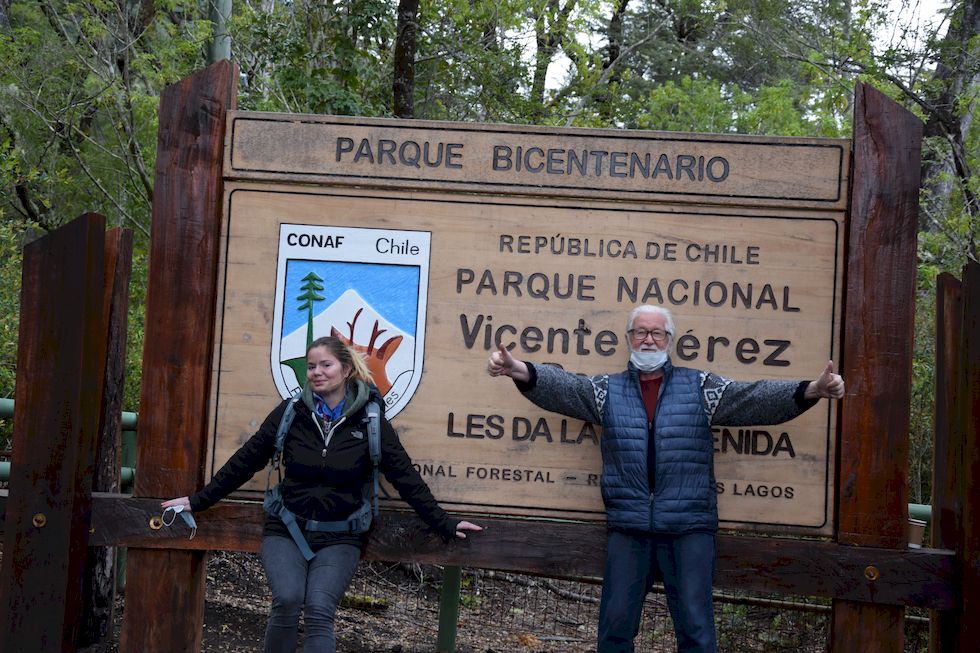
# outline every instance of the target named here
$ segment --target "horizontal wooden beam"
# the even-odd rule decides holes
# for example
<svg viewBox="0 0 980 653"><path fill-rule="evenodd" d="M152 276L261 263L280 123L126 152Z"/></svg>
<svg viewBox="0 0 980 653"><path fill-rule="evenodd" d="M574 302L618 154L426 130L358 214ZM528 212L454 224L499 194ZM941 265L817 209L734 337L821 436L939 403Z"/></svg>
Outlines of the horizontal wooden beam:
<svg viewBox="0 0 980 653"><path fill-rule="evenodd" d="M937 609L951 609L957 591L953 551L934 549L889 549L847 546L827 541L718 535L716 587L785 595L833 598L887 605L905 605ZM368 545L367 558L491 569L558 577L601 576L605 553L605 526L600 524L550 522L484 517L474 518L485 531L447 544L425 530L421 522L410 512L384 511ZM194 539L188 539L190 531L179 517L171 527L154 528L150 522L161 515L158 500L100 493L94 495L91 544L155 549L259 551L265 513L258 503L224 502L196 516L199 528ZM5 512L6 492L0 490L0 507Z"/></svg>

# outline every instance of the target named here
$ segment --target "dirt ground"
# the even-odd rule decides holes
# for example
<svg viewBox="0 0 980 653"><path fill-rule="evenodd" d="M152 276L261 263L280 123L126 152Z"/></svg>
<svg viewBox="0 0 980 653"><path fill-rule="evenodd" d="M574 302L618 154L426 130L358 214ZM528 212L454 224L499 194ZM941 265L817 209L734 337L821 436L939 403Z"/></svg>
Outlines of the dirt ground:
<svg viewBox="0 0 980 653"><path fill-rule="evenodd" d="M455 653L593 653L598 602L598 586L464 570ZM436 566L362 561L336 618L337 650L344 653L431 653L437 649L441 568ZM207 570L202 653L261 653L271 597L258 555L219 551L210 553ZM126 604L124 589L116 595L112 635L104 644L79 649L76 653L117 653ZM0 542L0 563L4 553ZM300 623L300 651L303 633ZM661 651L659 647L642 651Z"/></svg>
<svg viewBox="0 0 980 653"><path fill-rule="evenodd" d="M592 583L520 576L464 569L455 653L594 653L599 587ZM344 653L431 653L437 649L441 568L434 566L362 561L337 617L337 651ZM270 600L264 573L258 555L218 551L208 557L202 653L261 653ZM720 653L820 653L825 650L828 616L815 608L788 611L745 598L734 601L716 597L716 619ZM648 595L636 648L637 653L667 653L676 649L663 595L655 592ZM927 650L928 622L919 617L918 623L906 623L906 653L922 653ZM125 592L117 596L113 636L107 643L77 653L118 653L118 638L125 610Z"/></svg>
<svg viewBox="0 0 980 653"><path fill-rule="evenodd" d="M438 635L440 571L439 567L362 562L337 617L337 650L347 653L429 653L436 650ZM594 651L594 623L592 597L585 597L591 613L586 617L567 620L568 633L534 632L533 627L513 626L515 614L536 609L523 603L520 597L489 597L486 593L503 591L503 583L483 582L485 594L474 593L473 580L464 577L464 589L456 640L456 653L585 653ZM220 552L210 555L207 577L202 653L261 653L270 597L261 564L257 555ZM115 653L125 600L124 596L117 602L116 619L117 638L102 650L87 653Z"/></svg>

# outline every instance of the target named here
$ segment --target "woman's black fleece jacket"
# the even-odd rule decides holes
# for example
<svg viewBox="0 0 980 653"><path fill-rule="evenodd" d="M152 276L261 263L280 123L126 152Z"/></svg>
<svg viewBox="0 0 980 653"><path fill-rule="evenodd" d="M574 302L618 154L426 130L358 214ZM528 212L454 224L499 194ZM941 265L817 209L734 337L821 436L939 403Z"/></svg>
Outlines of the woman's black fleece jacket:
<svg viewBox="0 0 980 653"><path fill-rule="evenodd" d="M302 529L306 518L324 521L345 520L373 493L373 471L368 448L366 404L369 393L376 396L377 390L358 381L349 384L343 415L335 423L325 449L325 440L329 430L313 409L312 396L308 388L297 405L294 419L283 443L281 494L286 507L296 515ZM455 537L456 522L438 504L416 469L388 420L382 417L380 471L428 526L447 541ZM226 462L204 488L190 497L190 507L195 512L207 509L237 489L268 465L275 451L275 440L278 427L289 400L285 400L268 415L257 432ZM346 543L364 547L368 536L304 531L313 551L330 544ZM276 516L268 515L264 528L264 535L290 536L283 523Z"/></svg>

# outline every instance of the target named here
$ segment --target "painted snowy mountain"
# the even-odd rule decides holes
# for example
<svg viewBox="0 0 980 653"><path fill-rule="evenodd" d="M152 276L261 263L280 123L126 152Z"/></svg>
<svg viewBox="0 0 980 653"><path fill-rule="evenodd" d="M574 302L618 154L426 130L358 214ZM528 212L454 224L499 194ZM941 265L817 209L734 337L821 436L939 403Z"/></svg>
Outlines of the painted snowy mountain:
<svg viewBox="0 0 980 653"><path fill-rule="evenodd" d="M416 364L416 345L414 334L404 332L388 321L370 306L354 289L346 291L331 305L313 317L313 338L334 334L346 341L350 341L364 355L375 378L375 382L386 398L403 396L411 381ZM282 378L288 391L293 391L305 383L305 351L307 344L307 326L305 324L280 339L279 356Z"/></svg>

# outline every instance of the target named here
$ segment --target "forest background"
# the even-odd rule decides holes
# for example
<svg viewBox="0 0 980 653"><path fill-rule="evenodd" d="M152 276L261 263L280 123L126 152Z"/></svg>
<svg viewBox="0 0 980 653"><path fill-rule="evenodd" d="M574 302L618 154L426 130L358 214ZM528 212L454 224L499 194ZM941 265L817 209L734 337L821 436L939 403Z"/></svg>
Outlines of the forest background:
<svg viewBox="0 0 980 653"><path fill-rule="evenodd" d="M158 102L162 88L229 54L240 67L239 109L562 126L828 137L849 137L855 81L867 81L922 118L925 124L920 207L909 501L930 502L934 359L935 279L944 270L958 276L967 260L977 261L980 222L980 124L976 120L980 87L980 0L955 0L926 8L916 0L344 0L0 0L0 397L14 397L22 246L88 211L103 213L110 224L134 230L135 254L130 303L125 410L138 409ZM0 422L0 450L9 448L10 424Z"/></svg>

